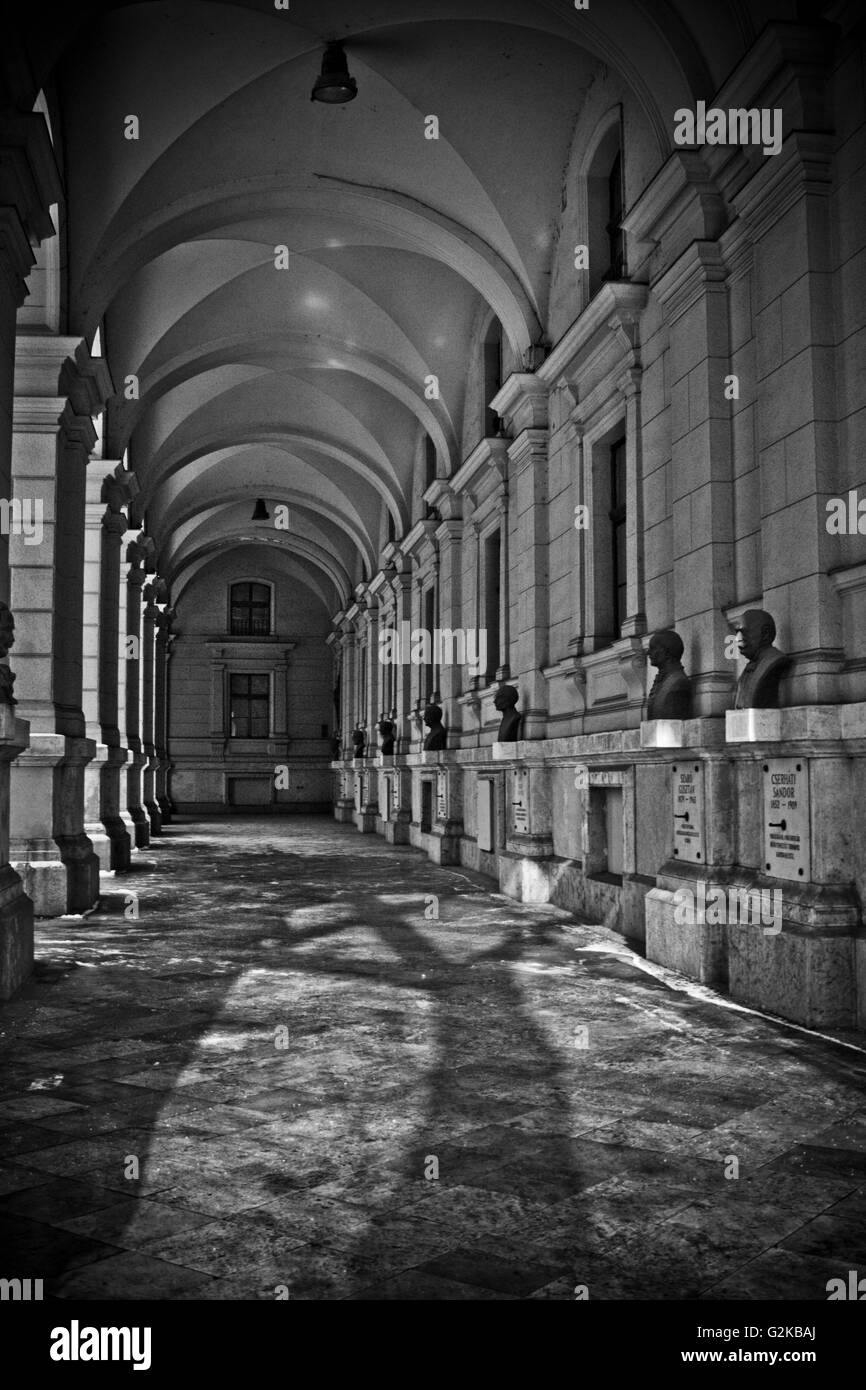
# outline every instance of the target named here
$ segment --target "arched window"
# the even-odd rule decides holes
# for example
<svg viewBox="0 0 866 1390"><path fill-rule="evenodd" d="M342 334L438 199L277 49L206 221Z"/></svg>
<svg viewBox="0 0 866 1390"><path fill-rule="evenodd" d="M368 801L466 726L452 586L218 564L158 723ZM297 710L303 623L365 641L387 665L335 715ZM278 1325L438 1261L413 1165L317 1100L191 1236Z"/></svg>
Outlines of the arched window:
<svg viewBox="0 0 866 1390"><path fill-rule="evenodd" d="M485 337L483 353L483 405L485 425L484 433L486 437L496 437L500 429L500 417L490 406L490 401L497 395L503 384L503 331L501 322L495 316L491 321Z"/></svg>
<svg viewBox="0 0 866 1390"><path fill-rule="evenodd" d="M590 153L585 167L586 193L587 242L589 253L589 298L593 297L606 282L621 280L626 276L625 238L621 226L624 209L624 165L621 132L621 108L615 107L606 117L597 143Z"/></svg>
<svg viewBox="0 0 866 1390"><path fill-rule="evenodd" d="M621 152L618 148L608 176L608 215L607 230L609 263L603 278L607 280L619 280L623 278L624 266L624 236L621 225L623 210L622 164Z"/></svg>
<svg viewBox="0 0 866 1390"><path fill-rule="evenodd" d="M271 632L271 590L268 584L249 582L241 582L232 585L230 593L230 632L232 636L269 636Z"/></svg>

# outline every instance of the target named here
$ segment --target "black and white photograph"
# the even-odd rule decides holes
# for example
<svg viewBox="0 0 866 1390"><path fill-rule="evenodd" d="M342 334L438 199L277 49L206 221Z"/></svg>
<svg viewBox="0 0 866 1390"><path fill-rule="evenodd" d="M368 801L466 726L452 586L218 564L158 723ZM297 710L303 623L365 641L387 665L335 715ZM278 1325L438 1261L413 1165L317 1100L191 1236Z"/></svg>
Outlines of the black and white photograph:
<svg viewBox="0 0 866 1390"><path fill-rule="evenodd" d="M141 1370L159 1385L203 1362L175 1360L167 1340L197 1315L293 1342L313 1325L297 1303L564 1302L571 1311L546 1317L573 1350L601 1335L650 1374L693 1363L831 1366L825 1325L853 1329L852 1313L825 1306L866 1300L866 9L850 0L10 0L0 33L0 1329L31 1326L22 1366L51 1378Z"/></svg>

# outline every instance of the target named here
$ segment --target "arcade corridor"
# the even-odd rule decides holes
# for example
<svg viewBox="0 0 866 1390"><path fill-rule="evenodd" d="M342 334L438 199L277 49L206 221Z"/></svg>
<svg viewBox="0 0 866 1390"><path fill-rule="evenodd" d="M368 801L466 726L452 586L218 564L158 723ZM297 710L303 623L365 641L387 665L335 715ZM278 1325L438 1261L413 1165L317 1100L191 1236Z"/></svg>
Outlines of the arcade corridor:
<svg viewBox="0 0 866 1390"><path fill-rule="evenodd" d="M0 1037L0 1242L19 1276L44 1277L47 1298L574 1299L582 1286L596 1300L655 1298L826 1298L826 1284L866 1258L866 1055L861 1051L737 1009L637 961L621 939L548 906L532 907L498 896L480 875L434 866L417 850L391 846L327 819L266 819L169 825L126 877L104 879L101 909L91 917L43 922L37 931L37 974L4 1012Z"/></svg>

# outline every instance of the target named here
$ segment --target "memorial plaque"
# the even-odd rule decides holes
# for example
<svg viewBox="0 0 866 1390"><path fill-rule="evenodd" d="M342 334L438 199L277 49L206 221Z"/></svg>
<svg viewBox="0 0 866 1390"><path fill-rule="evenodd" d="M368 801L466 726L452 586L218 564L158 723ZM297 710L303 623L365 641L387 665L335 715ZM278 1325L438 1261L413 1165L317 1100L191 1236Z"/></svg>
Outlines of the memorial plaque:
<svg viewBox="0 0 866 1390"><path fill-rule="evenodd" d="M673 856L684 862L704 863L706 859L704 828L704 792L702 766L696 762L674 764L672 772Z"/></svg>
<svg viewBox="0 0 866 1390"><path fill-rule="evenodd" d="M446 822L448 813L447 790L447 774L441 772L437 774L437 820Z"/></svg>
<svg viewBox="0 0 866 1390"><path fill-rule="evenodd" d="M489 779L479 779L477 786L476 814L477 818L477 842L479 850L488 852L493 850L494 800L494 782Z"/></svg>
<svg viewBox="0 0 866 1390"><path fill-rule="evenodd" d="M359 813L362 811L364 803L364 779L363 775L359 775L356 780L356 809Z"/></svg>
<svg viewBox="0 0 866 1390"><path fill-rule="evenodd" d="M391 781L391 790L392 798L391 802L392 810L392 818L396 820L400 807L400 781L399 777L394 777Z"/></svg>
<svg viewBox="0 0 866 1390"><path fill-rule="evenodd" d="M528 772L524 769L517 769L513 771L512 790L512 808L514 829L515 833L529 833L529 799Z"/></svg>
<svg viewBox="0 0 866 1390"><path fill-rule="evenodd" d="M802 759L768 759L762 765L763 795L764 871L775 876L798 881L809 881L811 872L808 763Z"/></svg>

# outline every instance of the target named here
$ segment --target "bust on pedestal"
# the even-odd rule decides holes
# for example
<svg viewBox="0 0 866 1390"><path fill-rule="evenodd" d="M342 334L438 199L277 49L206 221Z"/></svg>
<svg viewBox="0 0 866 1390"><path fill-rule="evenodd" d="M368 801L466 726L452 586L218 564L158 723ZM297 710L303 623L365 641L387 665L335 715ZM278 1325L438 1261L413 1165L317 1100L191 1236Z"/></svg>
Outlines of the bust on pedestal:
<svg viewBox="0 0 866 1390"><path fill-rule="evenodd" d="M357 728L352 735L352 740L354 749L353 756L356 759L361 759L365 756L366 735L363 729Z"/></svg>
<svg viewBox="0 0 866 1390"><path fill-rule="evenodd" d="M423 745L425 751L437 751L447 748L447 732L442 723L443 712L440 706L433 704L429 704L424 711L424 723L428 726L429 730Z"/></svg>
<svg viewBox="0 0 866 1390"><path fill-rule="evenodd" d="M497 742L513 742L518 741L522 717L515 708L519 699L519 691L515 686L506 684L500 687L494 699L495 708L503 713L497 736Z"/></svg>
<svg viewBox="0 0 866 1390"><path fill-rule="evenodd" d="M380 751L384 755L393 755L394 751L396 726L392 721L384 719L378 723L378 731L382 739Z"/></svg>
<svg viewBox="0 0 866 1390"><path fill-rule="evenodd" d="M13 614L5 603L0 600L0 659L5 658L9 649L14 643L14 631L15 627ZM0 666L0 703L12 706L17 703L13 695L13 688L15 676L8 666Z"/></svg>
<svg viewBox="0 0 866 1390"><path fill-rule="evenodd" d="M747 610L743 615L738 626L740 652L748 661L738 681L733 709L738 710L779 708L779 683L790 665L790 658L773 645L776 637L776 625L771 615L764 610Z"/></svg>
<svg viewBox="0 0 866 1390"><path fill-rule="evenodd" d="M672 629L665 629L652 634L648 648L649 661L657 669L658 673L649 692L647 706L647 720L665 719L670 720L688 720L692 713L692 699L691 682L680 662L684 651L684 644L678 633Z"/></svg>

